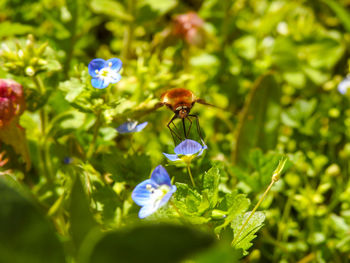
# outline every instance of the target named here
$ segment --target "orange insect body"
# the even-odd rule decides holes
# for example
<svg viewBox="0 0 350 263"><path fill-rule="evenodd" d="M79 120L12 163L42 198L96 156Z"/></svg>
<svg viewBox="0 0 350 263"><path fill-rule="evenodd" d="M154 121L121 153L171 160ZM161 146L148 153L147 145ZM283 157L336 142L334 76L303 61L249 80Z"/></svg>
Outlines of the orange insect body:
<svg viewBox="0 0 350 263"><path fill-rule="evenodd" d="M192 120L189 118L195 118L197 125L197 130L198 134L203 142L203 138L201 134L199 123L198 116L194 114L190 114L191 109L194 105L197 102L204 105L215 106L208 103L204 100L196 97L193 92L187 89L183 88L175 88L169 90L162 94L160 103L156 106L159 107L165 105L176 114L173 117L167 125L170 131L175 143L175 138L182 140L181 135L177 131L172 129L170 126L172 124L176 127L173 121L178 118L182 120L182 124L185 138L188 138L192 125ZM189 126L187 131L185 125L185 120L189 121Z"/></svg>
<svg viewBox="0 0 350 263"><path fill-rule="evenodd" d="M194 104L196 102L196 98L194 94L189 90L182 88L176 88L166 91L161 97L161 103L166 106L174 112L178 112L180 118L185 118ZM182 116L181 112L184 112L182 111L186 111L186 116Z"/></svg>

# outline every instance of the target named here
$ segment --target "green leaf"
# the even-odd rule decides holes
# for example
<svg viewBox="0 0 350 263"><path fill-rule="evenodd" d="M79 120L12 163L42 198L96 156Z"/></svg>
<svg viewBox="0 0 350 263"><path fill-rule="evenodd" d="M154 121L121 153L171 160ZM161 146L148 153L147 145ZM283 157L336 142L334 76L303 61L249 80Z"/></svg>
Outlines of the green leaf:
<svg viewBox="0 0 350 263"><path fill-rule="evenodd" d="M210 205L208 197L207 192L203 192L203 196L199 194L196 190L191 189L187 184L179 183L174 184L177 186L177 190L174 195L173 201L175 205L186 219L189 222L193 224L202 224L208 222L211 218L202 216L203 213L208 209Z"/></svg>
<svg viewBox="0 0 350 263"><path fill-rule="evenodd" d="M287 111L282 113L282 122L286 125L291 127L296 128L302 133L308 135L313 134L314 130L317 125L317 116L313 116L316 109L317 104L317 100L318 99L314 98L308 101L301 99L295 102L293 106L288 109Z"/></svg>
<svg viewBox="0 0 350 263"><path fill-rule="evenodd" d="M330 76L329 73L326 73L318 69L313 68L309 66L303 66L302 69L304 73L308 76L310 80L314 82L315 84L320 85L324 83L328 80Z"/></svg>
<svg viewBox="0 0 350 263"><path fill-rule="evenodd" d="M85 84L80 81L79 79L75 78L71 78L71 79L60 83L59 88L61 90L65 92L66 94L65 99L69 102L74 102L84 90L85 88Z"/></svg>
<svg viewBox="0 0 350 263"><path fill-rule="evenodd" d="M283 70L288 72L298 70L300 67L300 63L301 63L296 55L296 50L298 50L298 47L291 39L283 37L278 37L275 41L274 46L273 44L272 56L271 56L273 64L274 64L279 68Z"/></svg>
<svg viewBox="0 0 350 263"><path fill-rule="evenodd" d="M303 46L300 51L306 54L306 58L309 64L312 68L323 69L331 69L339 60L343 55L344 51L344 47L341 43L339 39L329 37L325 37L325 38L317 40L317 42ZM321 80L325 79L321 75ZM314 82L317 83L319 82Z"/></svg>
<svg viewBox="0 0 350 263"><path fill-rule="evenodd" d="M156 263L171 262L178 262L185 258L190 254L206 249L211 246L214 242L213 236L198 231L188 227L175 225L159 224L157 225L149 225L139 226L132 229L116 231L108 233L97 242L91 253L91 256L87 255L83 258L82 263L88 263L103 262L107 263L112 262L152 262Z"/></svg>
<svg viewBox="0 0 350 263"><path fill-rule="evenodd" d="M191 57L190 62L191 65L195 67L211 68L210 69L217 67L219 63L219 61L216 56L212 55L208 53L202 53L198 55Z"/></svg>
<svg viewBox="0 0 350 263"><path fill-rule="evenodd" d="M70 198L69 215L70 213L70 230L73 241L78 249L87 234L97 225L94 219L93 219L89 204L87 200L85 192L81 182L79 178L76 178L72 190Z"/></svg>
<svg viewBox="0 0 350 263"><path fill-rule="evenodd" d="M127 181L129 185L135 186L142 180L146 179L149 175L146 171L150 171L152 168L150 159L148 155L140 153L132 155L128 155L117 149L112 149L109 154L104 154L101 161L96 165L100 165L103 170L112 174L113 179L119 182L123 181ZM115 160L119 160L118 165L115 165Z"/></svg>
<svg viewBox="0 0 350 263"><path fill-rule="evenodd" d="M93 11L98 14L102 14L118 18L125 21L132 21L132 16L127 13L123 5L117 1L105 0L93 0L90 5L91 5L92 12Z"/></svg>
<svg viewBox="0 0 350 263"><path fill-rule="evenodd" d="M239 164L246 164L248 161L249 152L252 148L259 147L263 148L265 150L273 149L277 142L277 135L279 127L280 117L280 90L273 75L269 73L268 74L261 76L255 83L250 92L249 96L241 113L240 119L237 131L237 140L233 156L234 161Z"/></svg>
<svg viewBox="0 0 350 263"><path fill-rule="evenodd" d="M247 35L240 38L235 41L234 44L235 49L237 49L237 53L244 58L248 60L251 60L255 58L257 53L257 41L255 37L251 35Z"/></svg>
<svg viewBox="0 0 350 263"><path fill-rule="evenodd" d="M24 35L33 32L33 27L31 26L18 23L14 23L9 21L3 21L2 23L1 21L0 34L0 38L8 37L18 35Z"/></svg>
<svg viewBox="0 0 350 263"><path fill-rule="evenodd" d="M250 219L248 223L244 228L240 234L238 238L236 238L236 235L240 230L247 219L250 215L251 212L248 212L243 215L238 216L232 221L231 226L233 230L235 243L233 244L236 249L240 248L243 249L243 254L246 255L249 253L247 251L252 245L251 241L256 237L256 233L263 225L263 223L265 219L265 214L262 212L255 212L253 216Z"/></svg>
<svg viewBox="0 0 350 263"><path fill-rule="evenodd" d="M142 0L140 4L142 5L146 5L150 6L151 9L158 12L160 14L164 14L177 5L177 1L175 0L165 0L161 1L155 0Z"/></svg>
<svg viewBox="0 0 350 263"><path fill-rule="evenodd" d="M190 188L187 184L180 183L176 183L177 190L174 196L175 199L182 202L186 207L189 212L195 212L197 211L202 199L202 196L196 191Z"/></svg>
<svg viewBox="0 0 350 263"><path fill-rule="evenodd" d="M214 230L216 234L220 234L221 230L231 223L232 220L237 216L244 213L244 212L248 210L250 204L250 200L244 196L246 195L233 193L231 194L227 194L222 202L225 203L222 205L228 208L227 213L228 211L227 216L224 221L224 223L217 227Z"/></svg>
<svg viewBox="0 0 350 263"><path fill-rule="evenodd" d="M212 167L210 170L203 175L203 189L207 189L208 191L208 198L210 202L210 207L213 208L215 207L218 201L218 197L220 176L219 169L216 167Z"/></svg>
<svg viewBox="0 0 350 263"><path fill-rule="evenodd" d="M47 262L50 258L50 262L57 263L65 262L65 257L61 243L58 239L54 229L50 222L45 217L32 203L6 184L4 180L0 179L0 230L0 262L5 262L20 263L24 262L29 263L42 263Z"/></svg>
<svg viewBox="0 0 350 263"><path fill-rule="evenodd" d="M283 78L291 85L295 87L300 88L304 87L306 83L306 78L304 73L299 71L289 71L291 72L287 72L283 73Z"/></svg>
<svg viewBox="0 0 350 263"><path fill-rule="evenodd" d="M332 227L338 235L341 234L343 235L349 232L350 230L350 226L346 223L345 219L335 214L331 214L330 217L330 219Z"/></svg>

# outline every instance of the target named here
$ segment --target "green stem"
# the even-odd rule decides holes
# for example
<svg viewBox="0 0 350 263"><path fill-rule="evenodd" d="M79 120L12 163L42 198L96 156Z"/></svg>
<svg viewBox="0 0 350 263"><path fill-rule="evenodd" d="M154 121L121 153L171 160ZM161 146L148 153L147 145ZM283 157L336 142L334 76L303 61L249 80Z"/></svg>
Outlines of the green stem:
<svg viewBox="0 0 350 263"><path fill-rule="evenodd" d="M70 36L69 43L70 43L66 52L66 60L64 61L63 70L65 77L68 78L71 61L73 57L73 54L77 40L78 40L77 31L77 27L79 16L79 9L80 5L80 1L76 1L75 5L71 5L70 12L71 10L72 17L71 21L69 23L68 27L70 32Z"/></svg>
<svg viewBox="0 0 350 263"><path fill-rule="evenodd" d="M191 181L193 185L193 187L196 187L193 177L191 171L190 167L190 163L187 163L187 170L190 177Z"/></svg>
<svg viewBox="0 0 350 263"><path fill-rule="evenodd" d="M126 28L124 32L123 46L122 55L123 59L126 60L130 57L132 45L132 43L134 32L135 25L134 24L135 16L135 12L136 0L129 0L128 3L128 12L132 17L133 18L129 23Z"/></svg>
<svg viewBox="0 0 350 263"><path fill-rule="evenodd" d="M94 130L92 142L90 143L89 148L86 155L87 159L89 159L93 156L96 145L96 142L97 138L101 123L101 111L98 111L97 114L96 120L94 126Z"/></svg>
<svg viewBox="0 0 350 263"><path fill-rule="evenodd" d="M40 144L39 151L42 164L43 171L49 183L52 184L53 180L52 172L51 157L50 159L47 143L47 137L46 130L48 119L47 113L44 105L40 110L41 132L42 138ZM40 93L41 96L45 96L46 91L43 83L40 77L36 76L33 76L32 79L37 88Z"/></svg>
<svg viewBox="0 0 350 263"><path fill-rule="evenodd" d="M235 245L239 237L243 230L246 226L252 217L255 213L258 208L265 198L267 194L270 190L273 185L276 181L274 180L272 180L270 184L267 188L262 196L252 211L249 216L244 223L238 232L235 236L234 240L232 241L232 245Z"/></svg>

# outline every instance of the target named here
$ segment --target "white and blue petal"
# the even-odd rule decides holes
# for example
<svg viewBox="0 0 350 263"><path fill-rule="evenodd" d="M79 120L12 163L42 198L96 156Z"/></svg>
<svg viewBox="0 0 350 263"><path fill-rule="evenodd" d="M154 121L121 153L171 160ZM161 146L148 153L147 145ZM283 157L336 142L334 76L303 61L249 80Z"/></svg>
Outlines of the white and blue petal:
<svg viewBox="0 0 350 263"><path fill-rule="evenodd" d="M163 153L163 155L171 161L177 161L181 160L178 156L177 154L171 154Z"/></svg>
<svg viewBox="0 0 350 263"><path fill-rule="evenodd" d="M116 83L120 81L121 79L121 75L119 73L115 72L111 72L108 78L109 83L115 84Z"/></svg>
<svg viewBox="0 0 350 263"><path fill-rule="evenodd" d="M152 180L159 185L161 185L165 184L169 186L171 186L171 183L170 178L166 170L162 165L158 165L153 171L151 176L151 180Z"/></svg>
<svg viewBox="0 0 350 263"><path fill-rule="evenodd" d="M106 66L106 61L104 59L98 58L96 59L94 59L89 63L88 68L89 74L94 78L95 78L99 75L96 73L96 69L98 71Z"/></svg>
<svg viewBox="0 0 350 263"><path fill-rule="evenodd" d="M339 83L338 87L338 91L342 94L346 94L350 87L350 76L347 77Z"/></svg>
<svg viewBox="0 0 350 263"><path fill-rule="evenodd" d="M102 89L106 88L109 84L110 83L104 80L105 79L97 78L92 78L91 81L92 86L98 89Z"/></svg>
<svg viewBox="0 0 350 263"><path fill-rule="evenodd" d="M127 122L126 122L117 127L116 130L120 133L127 133L134 132L137 126L138 121L129 121Z"/></svg>
<svg viewBox="0 0 350 263"><path fill-rule="evenodd" d="M144 129L148 124L148 122L143 122L145 123L138 124L135 129L135 132L138 132Z"/></svg>
<svg viewBox="0 0 350 263"><path fill-rule="evenodd" d="M150 188L154 188L155 189L159 186L151 179L147 179L136 186L132 193L132 198L136 204L140 206L144 206L148 205L153 204L152 194L150 190Z"/></svg>
<svg viewBox="0 0 350 263"><path fill-rule="evenodd" d="M204 150L208 148L206 144L204 144L204 145L200 151L197 156L201 156Z"/></svg>
<svg viewBox="0 0 350 263"><path fill-rule="evenodd" d="M107 60L106 63L113 71L119 72L122 67L122 61L118 58L114 58Z"/></svg>
<svg viewBox="0 0 350 263"><path fill-rule="evenodd" d="M173 194L177 189L175 185L172 185L170 190L169 191L162 199L159 204L159 207L161 207L165 205L169 200Z"/></svg>
<svg viewBox="0 0 350 263"><path fill-rule="evenodd" d="M174 152L178 155L192 155L197 153L203 149L202 145L195 141L188 139L185 140L180 143L180 144L175 147Z"/></svg>
<svg viewBox="0 0 350 263"><path fill-rule="evenodd" d="M129 121L122 124L116 128L117 131L122 134L124 133L139 132L142 130L147 126L148 122L145 122L140 124L139 125L137 121Z"/></svg>
<svg viewBox="0 0 350 263"><path fill-rule="evenodd" d="M159 208L163 206L168 202L172 195L177 189L175 185L171 185L170 177L167 172L163 166L159 165L153 171L150 179L145 180L136 186L132 193L132 198L137 205L142 206L139 212L139 218L144 218L156 212Z"/></svg>
<svg viewBox="0 0 350 263"><path fill-rule="evenodd" d="M138 215L140 219L142 219L152 214L157 211L159 207L157 206L152 205L154 204L148 204L150 205L143 206L140 210Z"/></svg>

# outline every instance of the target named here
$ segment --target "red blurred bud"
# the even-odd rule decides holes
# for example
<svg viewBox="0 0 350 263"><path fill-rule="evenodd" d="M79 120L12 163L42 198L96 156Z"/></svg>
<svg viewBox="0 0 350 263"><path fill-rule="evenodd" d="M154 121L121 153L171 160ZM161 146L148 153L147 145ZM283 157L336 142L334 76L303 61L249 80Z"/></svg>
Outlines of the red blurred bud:
<svg viewBox="0 0 350 263"><path fill-rule="evenodd" d="M188 44L195 45L199 45L203 44L203 37L204 39L203 29L204 21L194 12L188 12L188 13L175 16L174 21L173 31L173 35L180 37L185 40Z"/></svg>
<svg viewBox="0 0 350 263"><path fill-rule="evenodd" d="M4 127L12 121L14 117L19 115L23 113L25 107L25 103L23 93L23 89L21 85L13 80L7 79L0 79L0 128Z"/></svg>

